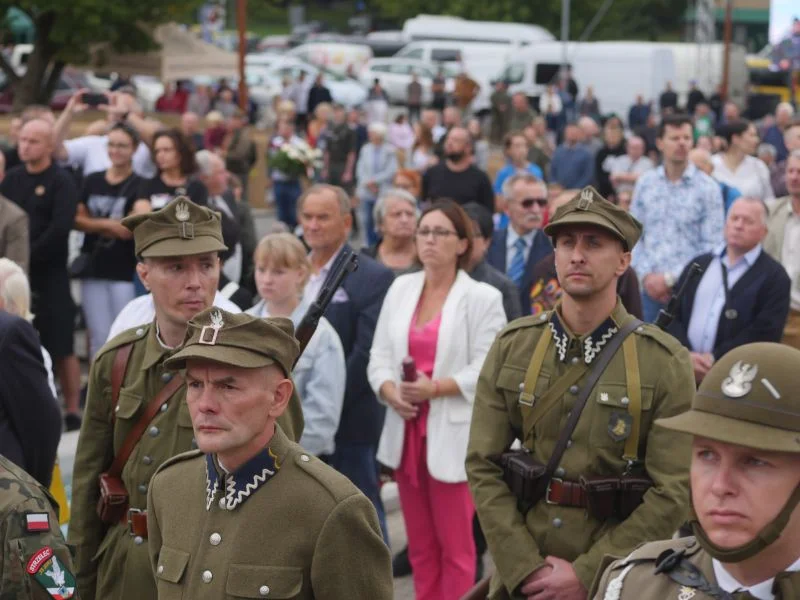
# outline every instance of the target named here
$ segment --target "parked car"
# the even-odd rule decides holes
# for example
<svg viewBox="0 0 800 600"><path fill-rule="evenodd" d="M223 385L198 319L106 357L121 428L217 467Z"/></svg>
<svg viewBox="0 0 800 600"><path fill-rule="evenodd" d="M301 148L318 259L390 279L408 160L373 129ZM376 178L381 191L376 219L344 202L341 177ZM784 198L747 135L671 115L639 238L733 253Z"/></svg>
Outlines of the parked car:
<svg viewBox="0 0 800 600"><path fill-rule="evenodd" d="M381 58L368 61L359 74L360 81L368 88L372 86L375 79L379 80L391 103L398 104L405 104L407 97L407 87L416 73L423 90L423 104L430 104L432 100L431 84L441 66L418 60L402 58ZM448 94L454 91L454 78L460 70L454 65L443 63L441 67L444 71L446 79L446 90Z"/></svg>

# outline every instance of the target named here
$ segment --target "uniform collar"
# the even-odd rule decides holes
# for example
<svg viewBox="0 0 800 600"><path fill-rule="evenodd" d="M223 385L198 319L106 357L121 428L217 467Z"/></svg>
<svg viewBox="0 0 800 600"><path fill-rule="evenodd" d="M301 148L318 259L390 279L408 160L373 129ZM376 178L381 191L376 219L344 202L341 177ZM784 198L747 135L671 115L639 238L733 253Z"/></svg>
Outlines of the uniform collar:
<svg viewBox="0 0 800 600"><path fill-rule="evenodd" d="M159 342L157 335L157 329L155 319L154 319L148 330L145 346L145 352L141 368L144 371L149 369L156 364L164 360L170 355L178 350L178 348L172 349L167 348Z"/></svg>
<svg viewBox="0 0 800 600"><path fill-rule="evenodd" d="M566 363L571 350L579 347L584 363L590 365L602 349L619 331L620 326L629 315L618 297L617 303L610 316L593 331L585 336L575 336L563 321L560 314L560 304L552 311L549 324L556 347L559 361Z"/></svg>
<svg viewBox="0 0 800 600"><path fill-rule="evenodd" d="M207 476L206 497L206 511L210 509L215 500L220 489L224 488L220 501L220 507L229 510L234 510L278 473L283 463L289 448L289 441L277 424L274 433L269 445L249 460L233 473L226 473L220 466L215 454L206 454L206 472Z"/></svg>

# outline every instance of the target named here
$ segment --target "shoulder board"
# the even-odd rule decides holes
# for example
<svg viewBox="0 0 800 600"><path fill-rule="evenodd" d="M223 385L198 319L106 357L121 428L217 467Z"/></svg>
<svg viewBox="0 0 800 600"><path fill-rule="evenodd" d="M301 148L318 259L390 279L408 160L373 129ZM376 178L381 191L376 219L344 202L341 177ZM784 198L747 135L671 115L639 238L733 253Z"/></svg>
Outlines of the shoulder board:
<svg viewBox="0 0 800 600"><path fill-rule="evenodd" d="M145 338L152 324L147 324L126 330L122 332L104 344L97 353L96 358L108 352L116 349L127 344L132 343Z"/></svg>
<svg viewBox="0 0 800 600"><path fill-rule="evenodd" d="M655 562L665 551L685 551L686 556L691 556L700 550L701 546L697 543L695 537L688 537L644 543L636 549L626 558L618 563L620 567L635 562L647 562L651 561Z"/></svg>
<svg viewBox="0 0 800 600"><path fill-rule="evenodd" d="M672 354L675 354L684 347L678 340L671 335L653 324L646 323L634 330L637 334L654 340Z"/></svg>
<svg viewBox="0 0 800 600"><path fill-rule="evenodd" d="M204 453L200 449L196 449L181 453L167 460L161 465L160 465L156 471L157 474L174 465L195 459L204 457Z"/></svg>
<svg viewBox="0 0 800 600"><path fill-rule="evenodd" d="M332 498L337 502L341 501L354 494L358 494L359 490L348 479L316 457L307 453L301 449L301 452L295 454L291 459L293 463L328 491Z"/></svg>
<svg viewBox="0 0 800 600"><path fill-rule="evenodd" d="M518 318L507 324L505 328L499 333L498 337L501 337L514 331L521 329L533 327L544 326L549 322L552 311L547 311L535 316L527 316Z"/></svg>

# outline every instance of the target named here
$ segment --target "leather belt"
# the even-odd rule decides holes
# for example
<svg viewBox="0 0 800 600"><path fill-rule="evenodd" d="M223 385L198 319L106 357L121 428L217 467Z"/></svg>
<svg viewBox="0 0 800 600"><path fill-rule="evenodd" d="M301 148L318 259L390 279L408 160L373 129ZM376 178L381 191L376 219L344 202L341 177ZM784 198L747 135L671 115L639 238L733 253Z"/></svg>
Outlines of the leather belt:
<svg viewBox="0 0 800 600"><path fill-rule="evenodd" d="M553 504L563 506L579 508L587 508L587 499L584 487L578 482L567 481L557 478L552 478L548 486L545 498L547 504Z"/></svg>
<svg viewBox="0 0 800 600"><path fill-rule="evenodd" d="M129 508L124 515L121 521L122 524L127 527L128 533L132 536L136 536L144 538L148 538L147 514L146 510L131 508Z"/></svg>

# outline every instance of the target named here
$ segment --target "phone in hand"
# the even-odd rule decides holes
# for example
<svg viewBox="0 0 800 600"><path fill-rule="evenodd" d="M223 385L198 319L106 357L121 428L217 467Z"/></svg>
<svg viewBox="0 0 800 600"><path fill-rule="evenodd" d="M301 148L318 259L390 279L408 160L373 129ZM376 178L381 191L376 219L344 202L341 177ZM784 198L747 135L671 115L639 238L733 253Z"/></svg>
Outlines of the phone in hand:
<svg viewBox="0 0 800 600"><path fill-rule="evenodd" d="M81 98L82 103L92 107L96 107L100 105L106 105L110 102L108 98L104 93L84 92Z"/></svg>

